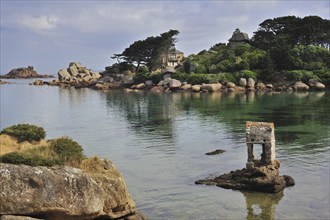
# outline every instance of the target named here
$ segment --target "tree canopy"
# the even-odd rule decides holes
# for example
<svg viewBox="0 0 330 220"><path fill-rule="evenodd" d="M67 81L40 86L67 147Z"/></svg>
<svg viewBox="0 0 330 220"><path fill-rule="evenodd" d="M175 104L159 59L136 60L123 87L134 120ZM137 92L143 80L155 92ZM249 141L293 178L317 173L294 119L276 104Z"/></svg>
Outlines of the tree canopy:
<svg viewBox="0 0 330 220"><path fill-rule="evenodd" d="M155 37L151 36L143 40L136 41L127 48L120 54L114 54L113 59L117 59L120 62L126 62L130 64L134 64L136 67L136 72L138 72L139 66L143 65L147 66L148 70L151 71L160 67L161 66L161 62L160 58L162 54L167 53L169 49L175 45L176 40L175 36L179 34L179 30L170 30L167 32L165 32Z"/></svg>
<svg viewBox="0 0 330 220"><path fill-rule="evenodd" d="M274 62L276 70L285 69L291 69L296 68L291 51L297 45L307 46L311 46L311 45L329 49L330 47L330 21L316 16L307 16L303 18L292 16L285 16L272 19L268 19L259 24L259 29L254 34L251 41L251 44L260 49L267 51Z"/></svg>

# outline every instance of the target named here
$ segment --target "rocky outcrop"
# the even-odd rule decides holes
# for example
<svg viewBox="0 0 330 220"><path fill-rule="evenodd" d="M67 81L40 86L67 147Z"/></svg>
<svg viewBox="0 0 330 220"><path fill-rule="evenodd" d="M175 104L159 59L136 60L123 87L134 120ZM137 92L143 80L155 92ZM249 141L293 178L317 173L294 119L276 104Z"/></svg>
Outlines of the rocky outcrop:
<svg viewBox="0 0 330 220"><path fill-rule="evenodd" d="M158 93L166 91L164 90L166 89L162 86L155 86L151 88L150 91L153 92Z"/></svg>
<svg viewBox="0 0 330 220"><path fill-rule="evenodd" d="M253 90L255 89L255 80L252 78L248 78L247 85L248 90L252 91Z"/></svg>
<svg viewBox="0 0 330 220"><path fill-rule="evenodd" d="M308 83L310 88L316 90L323 90L325 89L325 85L317 80L313 79L310 79Z"/></svg>
<svg viewBox="0 0 330 220"><path fill-rule="evenodd" d="M191 89L192 89L193 92L200 92L201 88L201 85L193 85Z"/></svg>
<svg viewBox="0 0 330 220"><path fill-rule="evenodd" d="M101 160L96 163L102 163L103 170L90 174L80 169L65 166L46 167L41 166L37 167L32 167L24 165L0 164L0 174L1 178L2 194L0 198L1 215L13 215L36 216L46 219L93 219L99 217L106 217L113 219L135 214L135 205L127 191L124 180L119 172L109 160ZM90 166L92 166L94 161L90 161Z"/></svg>
<svg viewBox="0 0 330 220"><path fill-rule="evenodd" d="M247 33L242 32L238 29L236 29L233 34L231 38L229 39L229 43L228 45L233 48L235 48L241 45L243 45L249 42L249 38Z"/></svg>
<svg viewBox="0 0 330 220"><path fill-rule="evenodd" d="M13 84L13 83L2 80L0 80L0 85L5 84Z"/></svg>
<svg viewBox="0 0 330 220"><path fill-rule="evenodd" d="M0 76L0 78L12 78L16 79L23 78L52 78L55 76L49 75L41 75L39 74L35 71L33 66L27 66L29 67L24 67L13 69L10 72L3 76Z"/></svg>
<svg viewBox="0 0 330 220"><path fill-rule="evenodd" d="M41 220L38 218L34 218L26 216L9 215L2 215L0 218L0 220Z"/></svg>
<svg viewBox="0 0 330 220"><path fill-rule="evenodd" d="M244 78L240 78L239 81L239 86L244 87L248 86L247 85L247 80Z"/></svg>
<svg viewBox="0 0 330 220"><path fill-rule="evenodd" d="M257 82L255 86L258 91L265 91L267 88L267 86L262 82Z"/></svg>
<svg viewBox="0 0 330 220"><path fill-rule="evenodd" d="M180 88L182 84L179 80L173 79L172 78L168 85L170 89L176 89Z"/></svg>
<svg viewBox="0 0 330 220"><path fill-rule="evenodd" d="M300 81L296 82L292 85L293 90L298 91L307 91L309 90L309 86L304 83Z"/></svg>
<svg viewBox="0 0 330 220"><path fill-rule="evenodd" d="M199 184L213 185L228 189L245 190L262 191L260 192L276 193L283 190L284 188L290 186L292 186L296 183L292 177L285 175L280 177L279 172L280 162L276 160L273 163L265 166L260 163L260 164L251 169L244 168L240 170L232 171L230 173L224 174L212 179L199 180L194 183ZM256 160L254 164L259 164Z"/></svg>
<svg viewBox="0 0 330 220"><path fill-rule="evenodd" d="M68 68L59 70L58 72L58 76L60 83L64 83L77 87L84 87L93 86L96 82L101 76L99 72L95 72L90 69L87 68L80 63L78 62L71 62Z"/></svg>
<svg viewBox="0 0 330 220"><path fill-rule="evenodd" d="M184 83L186 84L184 84L179 88L182 90L186 90L186 91L191 89L192 87L192 85L190 84Z"/></svg>
<svg viewBox="0 0 330 220"><path fill-rule="evenodd" d="M207 92L216 92L221 91L219 90L223 87L222 86L220 83L214 83L212 84L202 84L201 86L201 90Z"/></svg>

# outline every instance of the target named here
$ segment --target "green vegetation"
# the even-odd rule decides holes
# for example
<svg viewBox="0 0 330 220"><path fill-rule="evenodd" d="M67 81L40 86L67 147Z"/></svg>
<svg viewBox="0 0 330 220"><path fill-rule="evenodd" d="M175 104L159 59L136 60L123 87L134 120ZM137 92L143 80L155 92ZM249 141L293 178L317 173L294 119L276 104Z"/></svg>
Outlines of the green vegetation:
<svg viewBox="0 0 330 220"><path fill-rule="evenodd" d="M80 163L85 157L83 153L83 148L75 141L67 137L63 137L51 140L47 142L46 146L37 147L21 151L16 151L11 153L5 154L0 157L0 162L6 163L19 164L23 164L33 166L42 166L65 165L75 165ZM21 141L27 140L32 141L40 140L41 138L45 138L45 134L44 129L36 126L28 125L24 124L20 124L9 127L5 129L1 132L16 137ZM26 133L23 133L22 129L25 129Z"/></svg>
<svg viewBox="0 0 330 220"><path fill-rule="evenodd" d="M68 137L64 137L56 139L50 141L50 147L52 151L54 151L58 158L59 158L60 162L64 164L69 163L72 161L78 161L84 158L83 149L77 142L73 140Z"/></svg>
<svg viewBox="0 0 330 220"><path fill-rule="evenodd" d="M43 128L34 125L24 124L17 124L19 125L14 125L10 127L3 129L0 133L1 134L9 134L7 135L13 136L17 138L18 142L29 141L27 142L39 141L42 139L44 139L46 135L46 133Z"/></svg>
<svg viewBox="0 0 330 220"><path fill-rule="evenodd" d="M59 159L56 159L56 155L49 157L43 156L43 154L47 153L48 155L49 151L50 150L46 147L40 147L40 149L36 151L35 149L29 150L22 152L14 152L7 154L6 154L1 157L0 156L0 161L3 163L8 163L20 165L21 164L32 166L49 166L58 165L62 164Z"/></svg>
<svg viewBox="0 0 330 220"><path fill-rule="evenodd" d="M325 83L329 83L330 73L330 21L316 16L310 16L303 18L299 18L292 16L286 16L273 19L268 19L261 23L259 29L255 32L249 44L245 44L237 47L233 47L220 43L213 46L208 50L205 50L196 55L189 55L183 66L184 73L218 74L225 72L233 74L236 81L239 75L246 78L252 78L267 81L273 81L283 77L289 80L301 80L306 82L310 79L317 79Z"/></svg>

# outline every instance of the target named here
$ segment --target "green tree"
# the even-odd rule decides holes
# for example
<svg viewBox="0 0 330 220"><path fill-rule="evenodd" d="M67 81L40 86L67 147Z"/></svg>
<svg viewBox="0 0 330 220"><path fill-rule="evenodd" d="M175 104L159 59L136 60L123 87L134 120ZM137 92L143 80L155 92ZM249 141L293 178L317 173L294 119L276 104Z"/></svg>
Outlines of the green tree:
<svg viewBox="0 0 330 220"><path fill-rule="evenodd" d="M127 48L120 54L114 54L113 59L117 59L119 63L120 62L125 62L136 65L136 71L134 72L138 72L139 66L144 65L148 67L149 71L151 71L154 69L159 68L161 64L160 59L161 55L168 52L170 48L174 46L176 41L175 36L179 34L179 31L175 30L170 30L170 31L163 33L159 36L154 37L154 36L149 37L143 40L136 41Z"/></svg>
<svg viewBox="0 0 330 220"><path fill-rule="evenodd" d="M292 69L301 64L298 58L292 55L295 54L290 51L297 45L309 46L312 45L322 47L329 49L330 45L330 21L326 19L323 19L317 16L307 16L303 18L292 16L285 16L272 19L268 19L259 24L259 29L255 32L252 38L252 44L258 48L262 49L268 52L275 64L275 68L279 70L288 69ZM317 64L316 67L321 65Z"/></svg>

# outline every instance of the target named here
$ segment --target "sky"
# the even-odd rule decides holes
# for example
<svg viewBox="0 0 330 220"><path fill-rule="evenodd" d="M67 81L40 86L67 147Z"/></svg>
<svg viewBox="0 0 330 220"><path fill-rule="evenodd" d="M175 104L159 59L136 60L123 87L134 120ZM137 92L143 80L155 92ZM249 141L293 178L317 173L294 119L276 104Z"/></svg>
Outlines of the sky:
<svg viewBox="0 0 330 220"><path fill-rule="evenodd" d="M60 0L0 0L1 19L0 34L1 38L0 69L0 74L6 74L12 69L32 65L39 74L56 74L61 68L67 68L70 62L81 62L83 66L96 70L103 70L117 61L110 58L116 53L120 53L135 41L144 39L150 36L155 36L173 29L180 32L177 38L176 48L181 51L187 56L209 48L216 43L227 43L233 32L237 28L247 33L250 38L264 20L284 16L293 15L301 18L310 15L316 15L324 19L330 19L330 0L261 0L257 1L251 0L170 0L166 1L156 0Z"/></svg>

